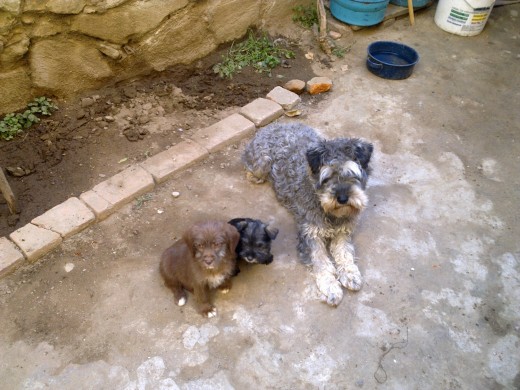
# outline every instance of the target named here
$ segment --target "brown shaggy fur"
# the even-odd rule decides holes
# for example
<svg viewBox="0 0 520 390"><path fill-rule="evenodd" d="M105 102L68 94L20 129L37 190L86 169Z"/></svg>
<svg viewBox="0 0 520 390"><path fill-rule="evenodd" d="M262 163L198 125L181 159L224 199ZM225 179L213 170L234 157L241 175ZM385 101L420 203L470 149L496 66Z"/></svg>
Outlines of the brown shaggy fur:
<svg viewBox="0 0 520 390"><path fill-rule="evenodd" d="M198 311L204 316L211 317L216 316L216 309L211 302L211 291L217 288L226 292L231 288L231 279L236 269L236 256L235 252L240 236L236 228L226 222L220 221L207 221L194 225L184 233L183 238L164 251L161 257L160 271L166 285L173 291L176 302L179 306L184 305L187 298L185 289L193 293L197 304Z"/></svg>

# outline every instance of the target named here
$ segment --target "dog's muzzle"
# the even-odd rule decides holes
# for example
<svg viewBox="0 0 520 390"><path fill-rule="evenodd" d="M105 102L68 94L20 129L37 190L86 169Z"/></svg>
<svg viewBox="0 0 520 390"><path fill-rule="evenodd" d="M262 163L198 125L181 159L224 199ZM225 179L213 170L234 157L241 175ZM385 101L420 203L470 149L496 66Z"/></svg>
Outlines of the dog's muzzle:
<svg viewBox="0 0 520 390"><path fill-rule="evenodd" d="M338 204L344 205L348 202L349 198L348 188L346 188L340 187L336 192L336 200Z"/></svg>
<svg viewBox="0 0 520 390"><path fill-rule="evenodd" d="M214 265L215 258L216 257L207 255L208 256L204 256L203 259L204 264L209 268L212 268Z"/></svg>
<svg viewBox="0 0 520 390"><path fill-rule="evenodd" d="M245 262L252 264L265 264L265 265L269 264L273 261L273 257L272 255L264 258L259 258L255 256L244 256L242 257Z"/></svg>
<svg viewBox="0 0 520 390"><path fill-rule="evenodd" d="M253 264L258 263L256 256L252 255L246 255L242 257L247 263L249 263Z"/></svg>
<svg viewBox="0 0 520 390"><path fill-rule="evenodd" d="M336 199L338 203L343 205L347 203L349 198L348 195L344 194L339 194L341 195L337 195Z"/></svg>

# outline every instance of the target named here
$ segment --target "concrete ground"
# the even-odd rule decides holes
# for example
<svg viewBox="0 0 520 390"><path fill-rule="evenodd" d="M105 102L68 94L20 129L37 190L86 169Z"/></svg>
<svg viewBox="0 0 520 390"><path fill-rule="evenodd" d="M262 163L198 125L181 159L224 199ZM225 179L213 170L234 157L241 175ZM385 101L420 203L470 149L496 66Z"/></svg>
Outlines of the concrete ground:
<svg viewBox="0 0 520 390"><path fill-rule="evenodd" d="M31 267L25 267L0 281L0 388L5 389L415 389L520 389L520 268L519 220L520 107L520 4L495 8L484 31L476 37L462 37L444 32L434 24L434 6L417 16L413 29L405 18L388 27L356 31L356 44L344 59L333 63L333 71L320 71L334 80L334 88L317 104L303 106L304 115L298 119L318 128L328 137L360 136L374 142L373 173L369 182L370 205L363 215L354 238L360 268L366 282L360 292L347 292L340 306L334 309L318 301L311 270L300 264L295 253L296 231L292 217L277 203L269 186L248 184L244 177L239 157L247 139L218 153L155 189L149 196L126 206L111 217L73 237ZM215 296L219 315L210 321L195 313L192 300L182 308L177 307L157 272L160 253L193 222L206 217L225 218L248 216L270 221L281 230L273 246L275 261L269 266L244 266L229 294ZM365 70L366 45L377 40L395 40L414 46L422 57L411 78L401 81L382 80Z"/></svg>

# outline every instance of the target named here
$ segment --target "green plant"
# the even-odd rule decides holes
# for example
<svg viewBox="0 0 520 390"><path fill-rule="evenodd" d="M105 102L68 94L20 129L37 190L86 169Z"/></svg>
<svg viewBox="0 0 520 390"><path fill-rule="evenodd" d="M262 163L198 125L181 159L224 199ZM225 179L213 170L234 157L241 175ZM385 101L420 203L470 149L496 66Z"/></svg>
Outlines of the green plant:
<svg viewBox="0 0 520 390"><path fill-rule="evenodd" d="M266 34L258 37L251 31L249 31L248 38L237 45L233 44L226 55L222 57L222 61L213 67L214 72L219 74L223 78L231 78L234 74L240 72L245 66L252 66L258 72L269 72L281 63L282 58L294 58L294 52L280 47L269 39Z"/></svg>
<svg viewBox="0 0 520 390"><path fill-rule="evenodd" d="M309 29L313 27L314 24L318 24L318 15L316 6L300 6L293 7L292 10L295 14L292 17L293 22L294 22L305 28Z"/></svg>
<svg viewBox="0 0 520 390"><path fill-rule="evenodd" d="M20 113L12 113L6 114L2 121L0 121L0 139L10 140L25 129L27 129L34 124L39 122L40 120L37 114L49 116L55 110L57 110L57 106L52 103L52 100L45 97L34 98L34 100L28 104L26 110Z"/></svg>
<svg viewBox="0 0 520 390"><path fill-rule="evenodd" d="M136 202L133 208L138 210L139 209L144 205L144 203L149 201L153 199L153 195L150 193L148 193L136 198Z"/></svg>
<svg viewBox="0 0 520 390"><path fill-rule="evenodd" d="M332 54L339 58L343 58L347 52L347 49L346 49L342 47L337 46L332 49Z"/></svg>
<svg viewBox="0 0 520 390"><path fill-rule="evenodd" d="M338 46L334 46L336 47L332 48L332 54L339 58L343 58L347 53L351 51L352 47L356 42L355 42L350 45L346 47Z"/></svg>

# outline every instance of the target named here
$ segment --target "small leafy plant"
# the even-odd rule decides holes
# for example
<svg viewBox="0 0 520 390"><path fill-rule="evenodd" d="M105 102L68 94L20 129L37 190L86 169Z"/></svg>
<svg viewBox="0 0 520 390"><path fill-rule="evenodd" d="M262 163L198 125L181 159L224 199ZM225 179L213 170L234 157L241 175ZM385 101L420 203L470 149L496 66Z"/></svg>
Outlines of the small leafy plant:
<svg viewBox="0 0 520 390"><path fill-rule="evenodd" d="M137 198L135 204L133 208L137 210L138 210L147 202L153 199L153 195L151 193L147 193Z"/></svg>
<svg viewBox="0 0 520 390"><path fill-rule="evenodd" d="M316 6L305 6L300 5L291 9L295 13L292 17L293 22L305 28L310 29L312 28L314 24L318 24L318 15L317 11Z"/></svg>
<svg viewBox="0 0 520 390"><path fill-rule="evenodd" d="M222 57L222 61L213 67L214 72L219 74L221 78L230 78L244 68L251 65L257 72L269 72L281 63L283 58L294 58L295 54L290 50L282 48L268 38L266 34L258 37L251 31L249 31L248 39L236 45L233 44L226 55Z"/></svg>
<svg viewBox="0 0 520 390"><path fill-rule="evenodd" d="M337 46L332 49L332 54L339 58L344 58L345 54L350 50L348 50L346 48L338 46Z"/></svg>
<svg viewBox="0 0 520 390"><path fill-rule="evenodd" d="M30 128L33 124L38 123L41 119L36 115L43 115L47 116L51 115L53 111L57 110L57 106L54 105L51 99L44 97L34 98L34 100L28 104L26 110L20 113L12 113L6 114L2 121L0 121L0 139L9 140L13 139L17 135L24 130Z"/></svg>
<svg viewBox="0 0 520 390"><path fill-rule="evenodd" d="M333 48L332 49L332 54L336 56L338 58L344 58L346 54L350 52L353 46L356 42L353 42L353 43L346 47L340 46L336 46Z"/></svg>

